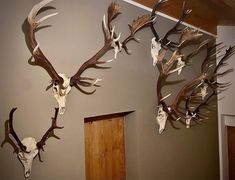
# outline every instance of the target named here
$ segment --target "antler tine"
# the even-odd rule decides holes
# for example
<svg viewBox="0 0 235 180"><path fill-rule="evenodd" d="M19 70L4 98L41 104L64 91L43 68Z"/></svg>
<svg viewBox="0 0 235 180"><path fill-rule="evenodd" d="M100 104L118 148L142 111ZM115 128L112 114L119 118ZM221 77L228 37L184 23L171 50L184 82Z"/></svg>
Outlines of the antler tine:
<svg viewBox="0 0 235 180"><path fill-rule="evenodd" d="M219 44L216 44L212 46L207 46L207 49L206 56L201 65L201 72L205 72L208 68L209 66L210 61L211 63L212 57L216 55L218 51L216 49L218 46L220 51L222 49L225 47L219 47L223 44L221 43L217 43Z"/></svg>
<svg viewBox="0 0 235 180"><path fill-rule="evenodd" d="M15 112L17 108L13 108L10 112L9 117L9 134L11 134L14 138L16 141L18 145L21 150L22 151L28 153L26 147L27 146L24 146L18 137L14 129L13 124L13 118L14 112Z"/></svg>
<svg viewBox="0 0 235 180"><path fill-rule="evenodd" d="M44 0L34 6L31 10L28 16L29 23L30 22L31 22L36 26L40 24L41 23L36 22L36 19L35 19L38 13L42 8L54 0ZM42 20L38 22L42 22L43 20L44 19L44 20L48 18L43 17L45 18L41 18L43 19ZM49 16L55 15L58 13L54 14L53 14Z"/></svg>
<svg viewBox="0 0 235 180"><path fill-rule="evenodd" d="M110 32L112 28L111 23L117 16L121 14L121 6L115 2L112 2L110 6L109 5L107 13L108 15L108 25Z"/></svg>
<svg viewBox="0 0 235 180"><path fill-rule="evenodd" d="M218 70L225 64L225 60L226 62L231 56L235 54L235 46L230 46L226 51L225 55L223 56L216 67L214 71L214 74L218 73Z"/></svg>
<svg viewBox="0 0 235 180"><path fill-rule="evenodd" d="M151 15L141 15L143 16L136 18L138 19L133 20L132 24L128 24L130 31L130 35L126 38L125 39L122 43L122 46L126 53L129 54L131 53L129 49L128 51L127 44L128 42L132 40L137 41L135 42L140 42L140 40L139 39L135 37L135 35L137 32L145 27L149 26L151 23L155 21L156 17L152 17Z"/></svg>
<svg viewBox="0 0 235 180"><path fill-rule="evenodd" d="M6 120L5 123L5 138L1 144L1 147L3 147L5 143L10 143L8 144L12 145L13 149L14 149L13 153L19 153L20 149L19 151L19 148L11 138L10 139L9 132L9 120Z"/></svg>
<svg viewBox="0 0 235 180"><path fill-rule="evenodd" d="M30 12L27 19L28 19L29 27L28 39L29 39L30 50L32 54L32 58L34 58L34 62L31 58L29 62L31 65L35 65L40 66L46 70L54 82L56 82L62 86L63 82L63 80L58 74L50 62L43 53L39 47L39 43L36 40L35 33L42 22L47 19L58 14L59 13L54 13L43 17L39 20L37 22L36 18L40 10L49 3L53 1L54 0L44 0L34 6Z"/></svg>
<svg viewBox="0 0 235 180"><path fill-rule="evenodd" d="M207 97L205 101L201 103L195 108L193 112L196 113L198 113L202 107L207 105L210 100L216 95L216 91L214 89L213 92Z"/></svg>
<svg viewBox="0 0 235 180"><path fill-rule="evenodd" d="M228 69L221 73L217 73L216 76L217 77L221 77L225 75L234 71L235 70L231 68L229 69Z"/></svg>
<svg viewBox="0 0 235 180"><path fill-rule="evenodd" d="M39 142L37 142L37 146L39 151L41 150L44 151L43 145L44 146L47 139L53 135L51 134L55 135L53 134L55 129L61 129L65 127L61 127L57 126L57 119L59 108L55 108L55 114L53 118L52 116L52 123L50 128L48 129Z"/></svg>
<svg viewBox="0 0 235 180"><path fill-rule="evenodd" d="M110 37L109 29L108 28L106 23L105 14L103 17L102 23L102 27L104 35L104 41L106 42Z"/></svg>
<svg viewBox="0 0 235 180"><path fill-rule="evenodd" d="M159 0L154 6L152 10L151 16L155 16L156 14L157 9L161 7L162 5L168 1L169 0Z"/></svg>
<svg viewBox="0 0 235 180"><path fill-rule="evenodd" d="M207 39L208 40L205 40L199 44L199 45L196 49L196 51L195 49L192 53L188 54L185 58L185 61L189 61L189 59L193 57L199 53L199 52L207 47L211 40Z"/></svg>
<svg viewBox="0 0 235 180"><path fill-rule="evenodd" d="M185 9L185 2L183 2L182 10L182 14L178 21L165 35L162 40L162 44L163 46L172 47L177 47L178 45L178 44L173 42L169 40L168 39L169 36L173 34L178 33L182 31L182 29L178 29L182 22L192 11L191 9Z"/></svg>
<svg viewBox="0 0 235 180"><path fill-rule="evenodd" d="M230 86L233 84L231 82L227 82L225 83L218 83L216 84L218 92L219 93L225 90Z"/></svg>
<svg viewBox="0 0 235 180"><path fill-rule="evenodd" d="M159 0L154 6L152 10L151 17L156 17L156 13L157 9L161 7L164 3L168 1L169 0ZM159 41L160 37L159 39L159 36L156 31L154 27L154 23L153 21L150 25L151 30L156 39L156 41Z"/></svg>
<svg viewBox="0 0 235 180"><path fill-rule="evenodd" d="M73 86L83 93L89 95L93 94L97 91L96 90L95 88L94 90L89 92L80 87L78 84L76 84Z"/></svg>

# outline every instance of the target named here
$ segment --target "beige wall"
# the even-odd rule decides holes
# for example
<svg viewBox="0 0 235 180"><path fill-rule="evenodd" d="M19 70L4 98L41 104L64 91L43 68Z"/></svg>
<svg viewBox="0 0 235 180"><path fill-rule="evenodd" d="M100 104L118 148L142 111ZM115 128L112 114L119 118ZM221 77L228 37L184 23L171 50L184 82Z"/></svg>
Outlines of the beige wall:
<svg viewBox="0 0 235 180"><path fill-rule="evenodd" d="M219 131L220 156L220 174L221 180L225 180L228 179L228 156L227 151L228 153L227 146L227 127L225 126L235 126L234 119L235 112L234 107L234 102L235 94L234 96L235 86L234 73L235 72L227 74L227 75L220 78L219 79L220 82L230 82L232 83L230 87L225 91L220 94L219 95L218 107ZM225 46L229 47L231 45L235 45L235 39L234 35L235 31L235 27L233 26L218 26L217 29L218 34L217 43L222 42ZM234 70L235 64L235 56L232 56L228 61L228 66L224 67L224 71L226 69L233 68ZM226 122L228 118L229 117L233 118L230 124ZM222 73L223 69L221 69Z"/></svg>
<svg viewBox="0 0 235 180"><path fill-rule="evenodd" d="M150 40L152 36L148 28L137 35L141 40L141 44L130 43L129 48L133 50L133 55L129 56L124 53L118 54L118 59L111 63L112 69L103 70L93 69L87 71L86 75L104 79L101 83L102 87L98 88L96 93L92 95L85 95L73 88L69 96L65 115L59 117L59 124L65 126L63 130L55 131L62 140L48 139L46 147L47 151L42 153L43 163L35 159L33 166L33 171L29 179L38 180L47 180L51 179L62 180L85 180L84 153L84 118L94 116L129 111L136 111L126 117L126 148L127 180L214 180L219 179L218 144L217 139L217 118L216 111L212 112L216 114L209 119L207 124L188 129L180 125L181 130L174 130L168 123L167 130L160 136L155 122L156 106L156 94L155 89L158 72L153 68L150 53ZM0 108L0 142L4 137L4 121L8 119L9 110L13 107L18 107L15 117L15 128L21 138L31 136L39 140L50 124L50 118L54 113L55 102L50 91L46 92L45 89L50 79L46 72L42 68L30 66L27 62L30 55L24 40L24 35L21 28L30 8L40 0L2 0L0 8L0 22L1 26L0 43L0 52L1 56L0 65L0 75L6 79L1 79ZM57 0L51 4L59 10L59 15L47 21L53 27L39 31L36 35L41 47L58 72L63 72L69 75L75 73L79 66L96 52L103 44L103 37L101 29L101 19L111 1L107 0L94 1L78 0ZM5 145L0 151L0 180L19 180L24 179L22 166L14 154L10 145ZM116 21L116 32L122 32L123 38L128 32L128 23L138 16L145 13L145 11L120 1L123 13ZM172 21L158 17L157 29L162 34L173 25ZM182 73L182 77L190 77L199 71L198 68ZM112 57L112 52L103 57L108 60Z"/></svg>
<svg viewBox="0 0 235 180"><path fill-rule="evenodd" d="M230 82L232 83L228 90L222 93L221 94L219 97L224 99L218 102L219 112L219 113L224 114L231 115L235 115L234 104L234 100L235 96L234 92L235 90L235 86L234 73L229 73L228 75L221 77L223 78L218 79L223 82ZM233 26L218 26L217 30L218 32L218 37L217 42L223 42L224 45L228 47L231 45L235 45L235 39L234 35L235 31L235 27ZM235 56L232 56L228 61L229 65L223 69L235 68Z"/></svg>

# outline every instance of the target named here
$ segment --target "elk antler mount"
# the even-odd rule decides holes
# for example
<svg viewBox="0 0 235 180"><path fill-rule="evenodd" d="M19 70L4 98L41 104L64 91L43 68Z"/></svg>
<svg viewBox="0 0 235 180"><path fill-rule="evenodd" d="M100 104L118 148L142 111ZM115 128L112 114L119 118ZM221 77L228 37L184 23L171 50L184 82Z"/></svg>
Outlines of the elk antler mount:
<svg viewBox="0 0 235 180"><path fill-rule="evenodd" d="M227 48L224 54L222 44L214 44L212 40L202 38L203 35L197 30L186 27L187 28L181 28L182 21L193 11L185 8L185 3L183 3L182 14L177 23L161 38L159 36L154 26L154 23L151 23L151 29L154 36L151 42L151 53L153 61L153 65L156 66L159 72L159 76L157 82L157 86L158 110L156 119L159 126L159 133L161 134L165 128L167 120L169 121L174 128L176 128L173 122L178 121L184 124L188 129L191 125L191 122L199 123L208 118L208 112L202 111L203 107L207 107L211 99L224 90L231 84L229 83L218 83L216 79L234 70L230 69L223 71L225 72L220 72L222 66L228 65L226 61L235 53L235 46ZM193 57L202 51L206 51L206 56L202 62L201 67L201 73L183 86L179 91L171 104L167 103L166 99L173 93L163 95L163 87L167 84L172 83L166 80L171 74L176 73L180 75L184 67L189 65ZM167 2L165 0L161 0L156 3L151 14L152 18L156 18L156 10ZM195 48L190 53L186 54L184 48L191 46L193 44ZM170 39L171 35L178 35L178 40L174 41ZM215 60L217 56L218 62L215 66Z"/></svg>
<svg viewBox="0 0 235 180"><path fill-rule="evenodd" d="M28 62L32 65L40 66L46 70L52 79L51 84L47 89L53 86L53 93L58 103L59 107L59 114L63 114L65 110L66 97L69 92L73 86L87 94L91 94L95 92L95 90L91 92L87 92L80 87L95 87L100 86L96 84L102 79L96 78L86 77L82 76L83 72L88 69L92 67L97 67L99 65L111 62L113 59L105 61L99 60L109 51L114 49L114 60L117 56L117 55L123 48L128 55L130 52L127 47L127 43L132 40L139 42L135 35L138 31L147 26L154 21L154 17L150 15L144 15L138 18L129 26L130 30L130 35L121 42L121 32L118 36L115 32L115 26L112 25L113 20L119 15L121 14L121 6L114 2L108 7L107 16L107 23L105 15L103 16L102 27L104 35L104 44L102 48L93 56L89 60L85 61L74 75L68 78L65 74L58 74L55 69L50 62L43 53L36 39L35 34L40 28L41 23L47 19L58 14L55 13L45 16L38 20L36 18L41 9L54 0L43 0L43 1L35 5L30 12L28 16L29 31L26 35L29 40L29 48L32 54L32 59Z"/></svg>
<svg viewBox="0 0 235 180"><path fill-rule="evenodd" d="M61 139L55 135L54 132L55 129L60 129L64 128L62 127L57 126L57 118L59 109L55 107L55 114L53 118L52 116L52 123L51 125L42 137L40 141L36 142L35 138L30 137L24 138L21 142L17 134L14 129L13 124L13 115L17 108L13 108L10 112L9 116L9 120L6 121L5 126L6 131L5 134L5 139L3 143L2 142L2 147L6 142L10 143L13 147L14 148L14 152L17 153L18 159L20 160L24 167L24 175L26 178L30 176L32 167L32 165L34 158L38 155L40 161L43 162L40 155L40 150L44 151L44 148L43 148L45 144L47 139L52 136L58 139ZM14 138L15 142L11 139L10 135Z"/></svg>

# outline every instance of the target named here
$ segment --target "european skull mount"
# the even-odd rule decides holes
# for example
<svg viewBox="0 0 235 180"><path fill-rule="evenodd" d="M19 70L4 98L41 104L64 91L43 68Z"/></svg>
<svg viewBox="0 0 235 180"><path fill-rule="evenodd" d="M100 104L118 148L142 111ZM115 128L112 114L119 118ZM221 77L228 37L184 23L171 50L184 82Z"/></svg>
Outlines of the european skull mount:
<svg viewBox="0 0 235 180"><path fill-rule="evenodd" d="M118 54L123 48L127 54L131 54L127 47L127 43L132 40L139 42L139 41L135 36L136 32L149 25L154 21L154 17L147 15L140 16L129 25L130 31L130 35L128 36L121 42L121 32L118 36L115 32L115 26L112 25L113 20L121 13L121 8L118 4L113 2L108 8L107 14L108 18L106 23L105 15L103 16L102 27L104 35L104 46L93 56L89 60L85 61L75 74L73 76L69 77L64 74L58 74L50 62L43 53L36 39L35 33L42 28L40 26L42 22L51 17L57 15L57 13L55 13L45 16L38 20L36 20L37 16L41 11L40 10L49 3L54 0L44 0L34 6L30 12L28 16L29 31L26 34L27 38L29 41L29 48L32 54L32 57L29 62L31 65L35 65L40 66L46 70L52 79L51 84L47 89L53 86L53 93L58 103L59 107L59 113L62 114L65 112L66 97L70 91L73 86L78 89L82 92L87 94L91 94L95 92L95 90L88 92L80 87L98 87L97 83L102 80L98 78L83 77L82 75L84 71L90 68L95 68L99 67L99 65L111 62L113 59L105 61L99 60L109 51L114 49L114 58L115 60Z"/></svg>
<svg viewBox="0 0 235 180"><path fill-rule="evenodd" d="M178 129L173 122L177 121L182 123L188 128L193 125L191 123L199 124L208 118L208 106L212 98L227 88L231 83L220 83L218 78L233 71L233 69L225 70L221 68L227 65L227 61L235 52L235 46L229 48L223 51L224 47L221 46L221 43L217 44L214 44L213 40L205 39L201 33L198 30L189 28L182 28L181 24L189 14L193 11L185 8L185 3L183 3L182 14L177 23L161 38L159 36L152 22L150 26L154 36L151 42L151 53L153 61L153 65L157 67L159 74L157 82L157 89L156 87L158 102L158 110L156 119L159 126L159 131L160 135L164 131L167 120L169 121L174 128ZM202 51L204 51L206 55L201 62L201 73L183 86L176 95L176 96L171 105L168 98L173 94L171 93L164 93L163 90L165 85L174 84L178 82L182 82L182 80L171 81L167 80L170 75L177 72L179 76L183 69L187 66L191 65L192 58ZM152 18L156 18L156 11L165 4L167 0L159 0L154 7L151 14ZM188 47L193 45L194 49L190 52L184 49ZM217 58L218 62L219 63L215 64L215 59Z"/></svg>
<svg viewBox="0 0 235 180"><path fill-rule="evenodd" d="M4 144L8 142L9 143L13 146L15 154L16 152L18 157L18 158L24 167L24 175L27 179L29 177L31 173L32 165L34 158L38 155L40 162L43 162L40 155L40 150L44 151L44 145L46 145L46 140L50 137L54 137L58 139L61 139L55 135L54 132L55 129L60 129L64 128L62 127L57 126L57 117L59 109L55 107L55 114L53 118L52 119L52 123L50 127L45 133L42 137L41 140L37 142L34 137L27 137L25 138L21 141L18 136L14 129L13 124L13 115L17 108L13 108L10 112L9 116L9 120L6 121L5 126L6 131L5 132L5 139L2 144L2 148ZM13 141L10 136L10 134L14 139Z"/></svg>

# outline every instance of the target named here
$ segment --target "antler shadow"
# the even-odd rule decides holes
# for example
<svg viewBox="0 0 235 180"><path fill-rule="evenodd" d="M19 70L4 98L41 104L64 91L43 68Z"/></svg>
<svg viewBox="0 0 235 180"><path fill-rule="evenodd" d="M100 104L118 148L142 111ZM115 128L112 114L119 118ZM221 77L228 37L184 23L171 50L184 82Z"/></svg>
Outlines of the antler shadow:
<svg viewBox="0 0 235 180"><path fill-rule="evenodd" d="M9 131L10 133L9 126L9 120L6 120L4 124L5 130L5 138L1 144L1 148L3 148L3 146L7 143L8 143L12 146L14 150L13 153L18 153L19 151L19 149L16 145L11 139L9 136Z"/></svg>

